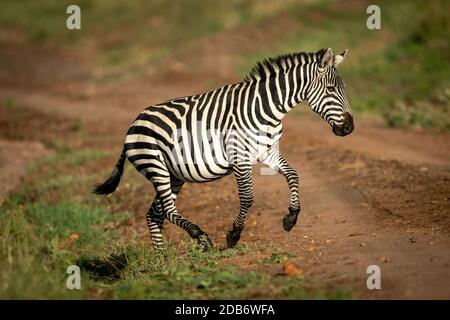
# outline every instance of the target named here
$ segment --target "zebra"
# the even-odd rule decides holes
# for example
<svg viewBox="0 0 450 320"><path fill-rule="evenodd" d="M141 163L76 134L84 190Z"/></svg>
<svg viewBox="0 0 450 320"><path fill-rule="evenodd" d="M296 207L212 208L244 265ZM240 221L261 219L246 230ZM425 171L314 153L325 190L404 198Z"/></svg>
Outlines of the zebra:
<svg viewBox="0 0 450 320"><path fill-rule="evenodd" d="M121 179L126 158L153 184L156 194L146 216L153 246L158 249L163 247L162 225L165 219L182 228L207 251L213 244L209 236L198 226L180 214L175 206L175 200L185 182L205 182L212 181L233 173L237 181L240 209L226 238L227 247L235 247L240 238L248 212L254 201L252 181L252 166L258 161L284 176L288 184L290 192L290 202L287 215L282 220L283 230L290 231L296 223L301 209L299 190L299 176L296 170L289 165L279 150L279 143L282 133L282 120L287 113L302 101L307 101L311 109L322 117L331 127L334 135L343 136L350 134L354 128L352 112L346 96L344 83L335 68L344 60L348 50L335 55L330 47L314 52L301 52L264 59L256 64L242 82L223 86L219 89L200 94L173 99L163 103L149 106L140 113L127 132L123 149L115 168L105 182L95 186L94 193L106 195L115 191Z"/></svg>

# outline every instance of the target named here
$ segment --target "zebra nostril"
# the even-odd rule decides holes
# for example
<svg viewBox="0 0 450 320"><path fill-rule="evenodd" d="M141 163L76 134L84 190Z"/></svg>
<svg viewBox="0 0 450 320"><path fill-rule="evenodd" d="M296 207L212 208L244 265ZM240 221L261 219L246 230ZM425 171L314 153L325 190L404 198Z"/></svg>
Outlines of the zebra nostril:
<svg viewBox="0 0 450 320"><path fill-rule="evenodd" d="M342 115L344 120L343 127L342 126L343 132L346 135L352 132L354 128L353 122L353 118L352 117L348 112L344 112Z"/></svg>
<svg viewBox="0 0 450 320"><path fill-rule="evenodd" d="M346 124L344 127L344 133L347 134L351 133L352 132L354 128L353 123L348 123L350 124Z"/></svg>

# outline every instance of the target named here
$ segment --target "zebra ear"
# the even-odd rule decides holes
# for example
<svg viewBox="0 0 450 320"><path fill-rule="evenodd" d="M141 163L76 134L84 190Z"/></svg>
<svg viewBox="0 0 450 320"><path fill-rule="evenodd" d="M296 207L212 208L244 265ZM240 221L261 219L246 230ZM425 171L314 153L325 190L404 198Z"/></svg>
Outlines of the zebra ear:
<svg viewBox="0 0 450 320"><path fill-rule="evenodd" d="M332 49L331 48L327 48L321 59L320 65L323 69L324 68L331 66L333 64L334 54Z"/></svg>
<svg viewBox="0 0 450 320"><path fill-rule="evenodd" d="M333 66L336 67L342 62L347 54L348 50L347 48L345 51L340 54L339 54L335 56L334 57L333 62Z"/></svg>

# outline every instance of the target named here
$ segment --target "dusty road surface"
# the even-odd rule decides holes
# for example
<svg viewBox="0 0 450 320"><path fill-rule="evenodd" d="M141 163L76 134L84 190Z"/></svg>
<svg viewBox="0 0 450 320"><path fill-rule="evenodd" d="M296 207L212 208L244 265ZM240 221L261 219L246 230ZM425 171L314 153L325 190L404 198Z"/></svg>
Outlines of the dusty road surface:
<svg viewBox="0 0 450 320"><path fill-rule="evenodd" d="M417 159L424 159L437 150L423 142L422 148L407 147L410 136L400 131L384 129L369 121L363 121L350 140L335 138L321 120L305 115L286 119L281 148L289 162L300 172L301 181L302 212L297 226L289 233L282 229L281 219L287 213L288 199L288 188L282 176L262 176L258 166L254 171L255 204L249 215L247 226L240 241L253 243L272 242L291 255L294 262L306 271L306 276L326 282L332 287L346 285L355 289L358 297L369 298L449 298L449 284L446 280L450 273L449 239L449 201L450 172L448 164L443 164L448 155L444 144L441 153L428 162L406 158L399 150L404 149L406 154L414 154ZM187 216L205 228L219 246L225 246L225 236L231 225L238 208L235 183L232 176L207 185L187 185L182 192L178 201L180 209ZM382 290L369 291L366 286L367 268L371 265L379 265L382 273ZM378 129L381 135L390 135L395 142L385 145L393 149L392 153L381 148L382 144L371 135ZM244 260L229 261L240 265L247 264L249 269L257 266L259 252L254 252ZM186 235L168 225L169 237L177 239ZM428 135L418 134L415 141L429 139ZM138 221L144 235L146 231L144 224ZM313 126L317 129L311 131L307 130Z"/></svg>
<svg viewBox="0 0 450 320"><path fill-rule="evenodd" d="M288 209L288 189L283 177L261 175L259 166L254 168L255 203L249 214L246 228L241 236L241 243L271 243L290 256L292 261L305 271L305 277L324 284L330 288L351 288L355 297L372 299L383 298L450 298L450 216L450 136L421 130L387 129L377 117L356 117L354 134L345 138L335 137L322 119L311 113L305 103L285 118L281 148L287 160L300 173L302 210L297 226L290 232L283 231L281 222ZM40 144L51 144L51 136L66 137L76 148L99 148L114 155L108 163L99 164L99 169L107 174L122 146L124 132L140 110L146 106L166 99L204 91L207 80L215 80L209 64L201 65L194 73L170 70L170 58L157 73L122 84L104 86L96 84L91 75L69 68L66 82L61 72L73 57L62 59L50 55L52 63L44 64L36 73L53 70L55 82L47 76L41 83L35 76L27 82L27 69L15 69L15 81L6 78L1 80L0 101L13 97L16 105L25 107L48 125L37 125L31 133L18 138L10 134L15 128L2 127L0 145L1 149L0 190L4 194L20 186L20 177L26 173L24 166L28 161L41 157L45 152ZM225 237L238 211L237 189L233 177L229 176L209 184L186 184L177 202L181 212L208 232L217 246L225 247ZM154 195L153 188L149 185L142 189L143 196L128 204L135 214L130 228L137 230L142 240L150 246L150 241L145 219L145 213ZM230 258L228 262L249 270L260 268L261 252L255 251L243 257ZM371 264L381 267L381 290L368 290L366 285L367 269ZM63 121L70 123L71 119L81 121L86 134L83 142L73 140ZM164 233L173 243L188 237L185 233L166 222ZM202 52L198 47L195 54L186 61L209 61L210 41ZM238 81L238 76L225 72L219 76L222 81ZM126 173L121 184L125 185L135 183ZM17 152L17 161L8 160L6 155ZM17 57L8 52L8 59L13 66ZM270 267L265 271L275 274L280 270ZM38 53L39 60L46 56L44 51ZM127 193L123 186L118 195ZM20 144L10 142L20 140Z"/></svg>

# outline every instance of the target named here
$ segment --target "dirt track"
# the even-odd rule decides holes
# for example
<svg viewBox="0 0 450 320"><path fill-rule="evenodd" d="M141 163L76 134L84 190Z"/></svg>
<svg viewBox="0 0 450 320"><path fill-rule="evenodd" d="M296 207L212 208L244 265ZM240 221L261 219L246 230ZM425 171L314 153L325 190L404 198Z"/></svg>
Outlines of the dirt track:
<svg viewBox="0 0 450 320"><path fill-rule="evenodd" d="M369 145L358 143L359 138L367 143L370 132L378 127L368 122L356 132L352 142L332 137L328 129L319 120L305 115L305 118L288 117L282 147L289 162L300 172L301 178L303 209L298 225L288 234L281 228L281 218L287 213L288 191L285 181L281 176L259 176L259 168L255 168L254 182L256 202L249 216L248 225L240 241L247 242L272 242L293 256L293 260L306 271L307 277L327 282L331 287L346 285L355 289L358 297L369 298L449 298L449 284L442 280L449 276L449 258L448 219L450 174L448 165L435 165L429 162L418 162L413 165L381 149L372 148L370 153L359 152ZM179 201L180 209L188 216L199 223L211 234L218 245L224 246L225 233L230 227L237 209L236 189L232 176L207 185L189 185L182 191ZM382 291L369 291L366 287L366 268L373 264L380 265L382 272ZM244 261L248 268L256 267L262 253L254 252ZM407 150L417 154L417 158L425 157L430 151L425 147L421 150ZM173 238L186 237L169 225L169 235ZM378 128L385 133L389 132L400 140L402 132ZM312 132L305 129L314 124L317 129ZM331 145L328 137L335 139ZM214 193L216 189L221 190L220 194ZM142 224L142 233L147 232ZM236 263L242 265L240 258Z"/></svg>
<svg viewBox="0 0 450 320"><path fill-rule="evenodd" d="M257 166L254 174L255 204L250 212L246 229L242 234L241 243L271 243L292 256L292 260L305 271L305 276L315 281L324 282L331 287L352 287L357 298L450 298L450 235L450 139L449 135L410 130L386 129L377 118L355 118L356 130L350 137L336 138L323 121L310 112L297 112L286 117L281 147L286 159L300 172L301 180L302 213L297 225L289 234L282 229L281 219L288 212L288 188L282 176L261 176ZM18 104L39 112L42 117L50 120L55 113L69 119L81 119L88 136L93 137L80 143L72 141L78 147L96 147L118 153L127 127L140 109L149 104L173 97L202 91L211 73L210 69L203 77L200 69L194 76L184 72L171 71L149 76L116 88L103 88L83 82L78 86L74 83L52 83L47 78L43 88L30 84L2 82L0 99L13 96ZM232 175L221 180L207 184L189 184L184 187L178 201L179 210L209 233L218 246L225 246L225 236L238 210L237 190ZM150 243L144 215L154 192L148 185L148 195L131 204L136 216L130 228L136 229L146 243ZM19 176L24 174L24 161L14 164L0 167L0 178L15 171L14 181L1 179L1 190L5 192L17 188ZM382 274L382 290L369 291L366 287L366 268L373 264L380 265ZM261 250L240 258L230 258L229 263L239 264L243 268L257 268L260 261L269 255L269 251ZM186 237L185 233L166 223L164 234L174 242ZM46 143L44 137L58 129L50 126L35 136L27 137L25 141L34 140L25 149L39 142ZM1 158L18 148L17 144L0 141ZM125 176L122 184L133 184L132 180ZM229 81L236 81L237 77L224 74ZM270 273L276 274L280 270L268 269Z"/></svg>

